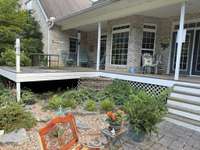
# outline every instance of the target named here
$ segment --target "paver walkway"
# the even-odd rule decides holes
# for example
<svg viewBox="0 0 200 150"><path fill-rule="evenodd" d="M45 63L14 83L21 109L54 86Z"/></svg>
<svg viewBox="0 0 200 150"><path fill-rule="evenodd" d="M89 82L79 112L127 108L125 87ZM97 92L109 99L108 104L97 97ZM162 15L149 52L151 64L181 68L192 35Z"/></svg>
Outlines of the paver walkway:
<svg viewBox="0 0 200 150"><path fill-rule="evenodd" d="M193 130L192 130L179 126L176 125L166 121L165 121L160 124L159 125L159 132L157 135L155 134L152 136L148 138L146 138L144 142L140 143L133 142L128 136L124 136L122 139L123 143L123 146L119 149L122 150L200 150L200 133Z"/></svg>

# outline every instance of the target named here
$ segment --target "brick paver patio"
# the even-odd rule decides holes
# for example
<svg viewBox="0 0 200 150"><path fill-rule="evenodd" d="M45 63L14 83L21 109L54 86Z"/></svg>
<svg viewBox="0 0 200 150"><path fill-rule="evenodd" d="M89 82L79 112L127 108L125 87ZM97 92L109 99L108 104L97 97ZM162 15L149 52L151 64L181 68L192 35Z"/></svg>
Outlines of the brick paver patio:
<svg viewBox="0 0 200 150"><path fill-rule="evenodd" d="M166 121L165 121L160 124L159 125L159 130L160 128L158 135L154 134L150 137L148 137L141 143L137 143L133 141L126 135L122 138L122 148L121 146L120 150L200 150L200 133L193 130L192 130L179 126L176 125Z"/></svg>

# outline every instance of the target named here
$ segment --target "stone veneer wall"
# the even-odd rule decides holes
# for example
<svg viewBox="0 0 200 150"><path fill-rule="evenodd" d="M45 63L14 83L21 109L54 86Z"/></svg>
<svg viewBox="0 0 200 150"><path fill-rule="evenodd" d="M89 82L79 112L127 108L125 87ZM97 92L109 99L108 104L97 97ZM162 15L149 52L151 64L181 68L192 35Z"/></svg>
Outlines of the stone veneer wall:
<svg viewBox="0 0 200 150"><path fill-rule="evenodd" d="M171 26L171 24L168 19L163 19L150 17L138 16L132 16L124 18L120 19L114 20L108 22L108 29L107 34L108 32L107 43L107 53L106 51L108 57L106 59L106 70L122 71L127 72L129 67L133 67L140 68L141 60L142 41L143 31L143 25L144 23L148 23L155 24L157 27L156 38L156 42L155 53L161 53L163 56L163 61L165 69L166 70L168 65L169 51L169 49L163 50L161 49L160 44L160 39L164 37L166 38L170 38ZM120 66L112 65L110 64L111 60L111 50L112 40L111 42L112 36L112 27L115 25L126 24L124 23L129 23L130 25L129 45L128 50L128 64L125 66Z"/></svg>

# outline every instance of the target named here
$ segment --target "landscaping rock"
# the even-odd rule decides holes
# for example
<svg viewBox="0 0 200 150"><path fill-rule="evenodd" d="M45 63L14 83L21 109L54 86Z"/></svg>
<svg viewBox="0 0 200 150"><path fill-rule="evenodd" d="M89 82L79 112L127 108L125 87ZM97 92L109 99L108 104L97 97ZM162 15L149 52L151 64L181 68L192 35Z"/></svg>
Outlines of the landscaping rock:
<svg viewBox="0 0 200 150"><path fill-rule="evenodd" d="M4 130L0 130L0 136L4 135Z"/></svg>
<svg viewBox="0 0 200 150"><path fill-rule="evenodd" d="M39 120L41 120L38 122L47 122L51 120L51 116L43 116L42 117L41 116Z"/></svg>
<svg viewBox="0 0 200 150"><path fill-rule="evenodd" d="M22 128L22 129L17 130L4 135L0 136L0 144L15 144L20 145L27 141L28 137L26 130Z"/></svg>
<svg viewBox="0 0 200 150"><path fill-rule="evenodd" d="M83 123L79 120L76 120L77 129L78 128L82 130L89 130L90 128L91 127L87 127L89 126Z"/></svg>

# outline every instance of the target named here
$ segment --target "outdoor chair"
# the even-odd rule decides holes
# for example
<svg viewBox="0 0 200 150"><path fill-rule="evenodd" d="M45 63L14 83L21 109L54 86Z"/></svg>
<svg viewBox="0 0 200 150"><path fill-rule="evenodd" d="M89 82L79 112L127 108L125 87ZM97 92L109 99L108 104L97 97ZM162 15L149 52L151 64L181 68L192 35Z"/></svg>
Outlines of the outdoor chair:
<svg viewBox="0 0 200 150"><path fill-rule="evenodd" d="M40 139L41 145L41 149L44 150L51 150L49 149L58 150L89 150L89 148L78 143L78 138L77 129L74 116L70 113L68 115L64 116L59 116L53 119L43 128L39 130ZM47 140L50 135L55 135L58 133L59 147L59 149L57 144L51 144L50 142L49 144ZM56 128L59 124L61 127L61 123L63 128L59 130L58 131L58 132L55 132ZM56 145L58 147L52 147Z"/></svg>
<svg viewBox="0 0 200 150"><path fill-rule="evenodd" d="M149 72L152 73L152 68L154 72L156 74L158 74L158 67L161 62L161 55L154 55L154 57L150 54L149 53L145 53L144 55L143 53L142 60L142 69L143 73Z"/></svg>

